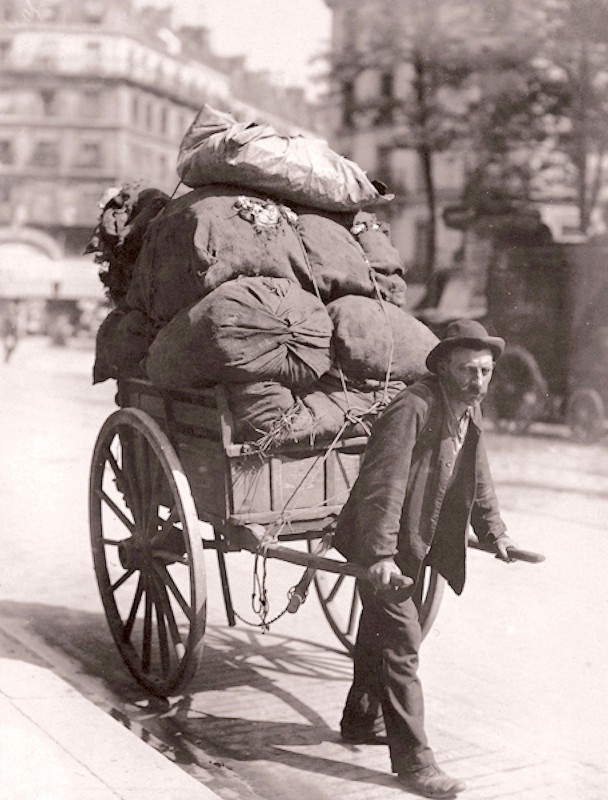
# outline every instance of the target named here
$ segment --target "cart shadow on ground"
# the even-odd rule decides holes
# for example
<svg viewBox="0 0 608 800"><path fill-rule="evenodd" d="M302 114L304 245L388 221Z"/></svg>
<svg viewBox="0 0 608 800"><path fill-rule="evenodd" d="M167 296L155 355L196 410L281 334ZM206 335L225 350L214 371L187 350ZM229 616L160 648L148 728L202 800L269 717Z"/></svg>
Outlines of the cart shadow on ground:
<svg viewBox="0 0 608 800"><path fill-rule="evenodd" d="M352 662L344 652L293 636L218 625L208 626L203 656L197 673L184 695L164 699L154 697L138 686L125 667L115 647L102 612L98 614L42 604L0 601L0 621L9 620L9 627L21 626L33 639L41 639L47 647L72 661L76 675L66 675L64 665L54 670L82 691L88 677L94 682L101 682L116 700L109 712L127 728L183 767L227 768L238 773L237 761L271 763L293 769L300 775L346 777L351 781L389 787L395 783L388 771L388 753L384 757L382 770L371 769L364 764L362 748L341 742L338 725L341 705L346 696L352 672ZM331 725L317 709L336 716ZM31 661L39 663L34 651Z"/></svg>

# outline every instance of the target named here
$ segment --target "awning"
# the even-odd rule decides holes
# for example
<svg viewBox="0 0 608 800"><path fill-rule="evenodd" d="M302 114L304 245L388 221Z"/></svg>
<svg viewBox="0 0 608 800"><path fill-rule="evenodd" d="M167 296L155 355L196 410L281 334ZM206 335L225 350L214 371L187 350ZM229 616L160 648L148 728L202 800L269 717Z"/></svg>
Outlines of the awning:
<svg viewBox="0 0 608 800"><path fill-rule="evenodd" d="M104 288L98 276L98 266L91 257L68 258L59 260L51 259L39 250L24 243L0 243L0 297L23 298L34 298L93 299L104 300Z"/></svg>

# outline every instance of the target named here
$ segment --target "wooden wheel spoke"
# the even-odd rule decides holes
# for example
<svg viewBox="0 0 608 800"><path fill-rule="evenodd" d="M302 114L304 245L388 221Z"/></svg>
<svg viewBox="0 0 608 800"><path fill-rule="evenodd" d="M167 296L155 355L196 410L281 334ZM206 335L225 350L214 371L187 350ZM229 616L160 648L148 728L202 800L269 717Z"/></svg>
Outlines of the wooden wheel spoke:
<svg viewBox="0 0 608 800"><path fill-rule="evenodd" d="M346 576L344 575L339 575L333 586L331 590L328 594L326 598L326 603L329 604L334 600L344 581Z"/></svg>
<svg viewBox="0 0 608 800"><path fill-rule="evenodd" d="M135 572L135 568L130 568L122 575L120 579L118 579L115 583L111 584L111 590L115 593Z"/></svg>
<svg viewBox="0 0 608 800"><path fill-rule="evenodd" d="M152 554L153 558L166 564L178 563L186 566L189 564L188 557L185 555L180 556L170 551L161 549L157 550L153 550Z"/></svg>
<svg viewBox="0 0 608 800"><path fill-rule="evenodd" d="M155 563L155 568L164 585L169 588L184 613L190 622L192 620L192 609L182 594L168 570L165 566Z"/></svg>
<svg viewBox="0 0 608 800"><path fill-rule="evenodd" d="M167 631L166 615L164 606L161 599L161 592L159 591L158 582L154 573L150 574L150 591L154 598L154 605L156 616L158 635L158 643L159 647L162 673L165 677L170 672L171 662Z"/></svg>
<svg viewBox="0 0 608 800"><path fill-rule="evenodd" d="M158 598L162 606L163 613L168 626L172 642L178 659L183 657L185 649L170 602L166 587L158 575L156 575Z"/></svg>
<svg viewBox="0 0 608 800"><path fill-rule="evenodd" d="M125 479L125 487L126 489L125 500L133 515L135 521L141 521L142 515L142 502L140 488L137 484L136 473L134 467L136 464L134 438L135 432L123 426L118 436L121 452L121 459L122 469Z"/></svg>
<svg viewBox="0 0 608 800"><path fill-rule="evenodd" d="M358 621L359 615L359 596L357 590L355 586L352 597L349 615L348 620L348 627L347 632L350 636L355 633L355 629Z"/></svg>
<svg viewBox="0 0 608 800"><path fill-rule="evenodd" d="M143 583L143 576L140 575L137 587L128 617L123 627L122 635L125 642L130 640L143 593L144 584Z"/></svg>
<svg viewBox="0 0 608 800"><path fill-rule="evenodd" d="M106 459L112 470L116 479L116 484L119 491L126 497L129 491L128 482L126 477L118 463L116 458L112 452L109 443L105 450Z"/></svg>
<svg viewBox="0 0 608 800"><path fill-rule="evenodd" d="M151 464L152 452L148 442L144 439L140 439L138 449L139 453L138 464L138 473L140 480L142 512L142 524L144 529L147 530L151 519L153 504L156 499L153 492L151 473Z"/></svg>
<svg viewBox="0 0 608 800"><path fill-rule="evenodd" d="M149 673L151 665L153 620L152 621L153 611L153 605L149 585L145 592L145 603L143 633L142 654L141 661L142 669L145 673Z"/></svg>
<svg viewBox="0 0 608 800"><path fill-rule="evenodd" d="M135 524L131 521L111 498L100 488L95 488L95 494L108 505L117 517L118 517L133 535L135 532Z"/></svg>
<svg viewBox="0 0 608 800"><path fill-rule="evenodd" d="M170 671L171 665L170 653L168 641L167 626L166 628L164 613L159 603L155 603L156 611L161 663L161 668L163 675L167 675Z"/></svg>

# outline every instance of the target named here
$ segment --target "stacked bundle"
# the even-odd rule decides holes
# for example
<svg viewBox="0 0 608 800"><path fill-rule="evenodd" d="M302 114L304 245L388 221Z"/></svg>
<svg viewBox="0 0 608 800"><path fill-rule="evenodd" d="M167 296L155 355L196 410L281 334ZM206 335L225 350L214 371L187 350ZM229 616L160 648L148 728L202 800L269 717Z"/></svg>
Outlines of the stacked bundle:
<svg viewBox="0 0 608 800"><path fill-rule="evenodd" d="M267 126L245 125L205 106L183 139L178 162L179 177L193 190L178 199L170 200L147 226L117 326L134 334L129 346L122 342L120 355L112 352L121 340L114 334L98 340L98 360L112 364L116 378L142 370L162 389L198 388L221 383L226 386L238 432L244 441L263 439L271 443L369 433L368 422L404 385L425 374L424 360L437 341L429 329L403 310L406 287L402 262L390 239L388 227L363 209L381 201L380 193L356 164L335 154L324 143L302 137L282 137Z"/></svg>

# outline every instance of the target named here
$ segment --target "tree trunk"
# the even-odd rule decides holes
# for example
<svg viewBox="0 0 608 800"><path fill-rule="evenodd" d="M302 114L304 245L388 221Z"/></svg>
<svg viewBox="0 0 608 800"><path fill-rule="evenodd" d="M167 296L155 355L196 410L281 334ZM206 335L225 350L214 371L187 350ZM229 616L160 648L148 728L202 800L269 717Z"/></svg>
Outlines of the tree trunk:
<svg viewBox="0 0 608 800"><path fill-rule="evenodd" d="M589 227L591 212L588 200L588 122L589 100L589 68L587 44L583 39L581 43L579 73L579 82L575 105L575 156L574 160L577 170L577 192L579 212L579 223L581 232L585 233Z"/></svg>
<svg viewBox="0 0 608 800"><path fill-rule="evenodd" d="M427 209L426 241L424 271L424 280L427 286L426 302L431 306L436 306L438 299L438 294L435 270L436 262L437 220L436 194L435 189L433 163L433 154L429 147L423 146L417 149L421 165L424 187Z"/></svg>
<svg viewBox="0 0 608 800"><path fill-rule="evenodd" d="M428 126L431 113L429 109L427 91L428 67L421 53L417 53L413 62L415 78L413 82L417 105L416 114L418 125L417 137L418 143L416 148L420 161L427 211L426 241L424 271L424 280L427 287L426 301L427 305L435 306L437 302L437 291L435 271L437 228L437 214L433 164L433 151L428 142Z"/></svg>

